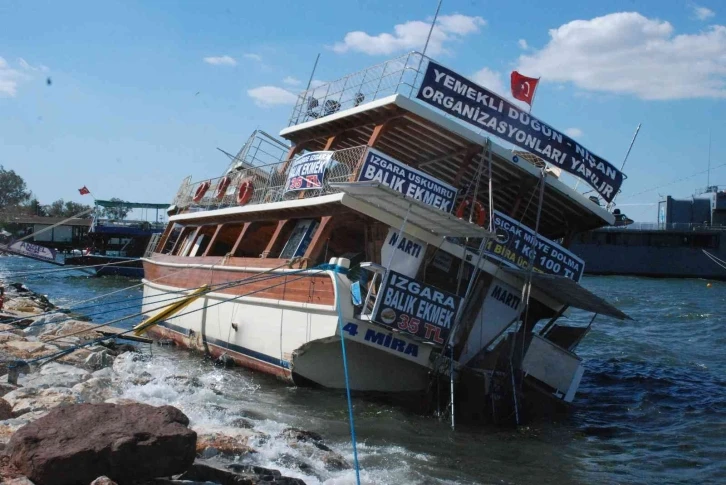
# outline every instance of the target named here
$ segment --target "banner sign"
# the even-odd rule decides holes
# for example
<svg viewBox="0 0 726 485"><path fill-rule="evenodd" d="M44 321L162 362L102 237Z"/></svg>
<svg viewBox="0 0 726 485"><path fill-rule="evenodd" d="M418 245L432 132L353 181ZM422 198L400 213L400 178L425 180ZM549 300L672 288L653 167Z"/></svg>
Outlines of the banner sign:
<svg viewBox="0 0 726 485"><path fill-rule="evenodd" d="M430 61L420 88L417 95L418 99L470 124L477 128L482 129L525 150L537 155L547 162L585 180L592 187L607 201L611 202L619 190L624 178L624 174L607 161L593 154L566 135L558 131L496 94L474 83L454 72L436 63Z"/></svg>
<svg viewBox="0 0 726 485"><path fill-rule="evenodd" d="M462 351L459 362L466 364L480 352L491 344L519 315L523 306L521 299L521 289L513 287L494 277L488 289L484 300L469 334Z"/></svg>
<svg viewBox="0 0 726 485"><path fill-rule="evenodd" d="M285 188L285 192L314 189L321 189L323 183L325 172L330 162L333 152L331 151L321 151L317 152L313 152L300 156L293 160L289 168Z"/></svg>
<svg viewBox="0 0 726 485"><path fill-rule="evenodd" d="M388 270L381 284L378 297L373 312L372 320L385 325L414 335L437 344L444 344L451 330L462 299L455 295L415 280L402 274Z"/></svg>
<svg viewBox="0 0 726 485"><path fill-rule="evenodd" d="M485 252L488 256L501 261L513 267L528 268L530 259L534 258L534 271L563 276L576 281L580 280L584 271L584 261L558 244L542 236L535 237L534 230L497 211L494 211L494 227L498 237L487 241Z"/></svg>
<svg viewBox="0 0 726 485"><path fill-rule="evenodd" d="M456 197L457 191L454 187L442 181L416 169L408 166L374 149L369 149L362 167L359 172L358 181L376 181L398 192L449 213L452 211Z"/></svg>
<svg viewBox="0 0 726 485"><path fill-rule="evenodd" d="M384 265L391 261L389 269L414 279L423 260L427 246L425 242L406 234L402 234L399 241L399 232L396 228L390 227L387 236L381 250L381 261ZM395 252L392 261L390 256Z"/></svg>
<svg viewBox="0 0 726 485"><path fill-rule="evenodd" d="M56 253L55 250L23 241L14 242L7 246L7 251L20 255L43 261L55 262Z"/></svg>

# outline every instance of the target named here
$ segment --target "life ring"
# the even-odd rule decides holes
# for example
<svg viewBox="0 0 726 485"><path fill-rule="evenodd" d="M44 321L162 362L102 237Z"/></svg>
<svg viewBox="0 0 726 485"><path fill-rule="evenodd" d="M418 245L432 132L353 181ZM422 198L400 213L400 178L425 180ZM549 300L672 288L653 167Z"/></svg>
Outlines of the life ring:
<svg viewBox="0 0 726 485"><path fill-rule="evenodd" d="M217 185L216 193L215 194L215 198L218 200L223 198L227 189L231 183L231 179L227 176L226 176L221 179Z"/></svg>
<svg viewBox="0 0 726 485"><path fill-rule="evenodd" d="M248 203L251 199L254 192L254 188L251 180L247 179L240 184L238 191L237 197L237 201L239 205L244 205Z"/></svg>
<svg viewBox="0 0 726 485"><path fill-rule="evenodd" d="M474 213L474 220L479 226L483 227L486 222L486 213L482 205L479 201L475 201L473 209ZM461 202L456 211L456 217L463 219L467 208L471 205L471 198L466 198Z"/></svg>
<svg viewBox="0 0 726 485"><path fill-rule="evenodd" d="M194 196L192 200L195 202L200 202L203 198L209 188L210 188L211 184L209 181L204 181L206 182L201 183L196 190Z"/></svg>

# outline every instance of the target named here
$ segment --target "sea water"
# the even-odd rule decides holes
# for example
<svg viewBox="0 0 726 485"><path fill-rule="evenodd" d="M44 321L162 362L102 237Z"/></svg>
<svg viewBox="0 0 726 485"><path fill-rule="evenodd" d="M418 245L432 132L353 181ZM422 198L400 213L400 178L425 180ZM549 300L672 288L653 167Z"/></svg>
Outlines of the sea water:
<svg viewBox="0 0 726 485"><path fill-rule="evenodd" d="M633 321L619 321L600 316L578 350L587 367L571 416L552 422L533 423L521 428L462 427L451 433L447 423L419 415L385 402L353 398L362 483L381 484L483 483L488 484L614 484L726 483L726 283L701 280L664 280L626 277L586 277L582 283L633 317ZM274 437L290 425L320 433L329 446L353 463L345 396L340 392L287 386L275 379L243 369L220 369L203 360L200 355L179 349L153 347L153 357L122 370L122 396L156 405L172 404L190 416L194 428L205 432L224 431L237 417L244 417L272 439L249 443L259 452L243 458L244 462L275 468L313 484L353 484L356 479L353 470L327 471L319 456ZM0 278L7 282L20 281L63 306L139 283L126 278L91 278L75 271L18 276L19 272L54 268L21 258L0 258ZM107 306L111 313L93 318L100 323L139 310L139 287L109 297L120 302ZM584 326L591 316L574 311L568 319ZM194 384L172 376L195 376ZM307 463L304 471L297 465Z"/></svg>

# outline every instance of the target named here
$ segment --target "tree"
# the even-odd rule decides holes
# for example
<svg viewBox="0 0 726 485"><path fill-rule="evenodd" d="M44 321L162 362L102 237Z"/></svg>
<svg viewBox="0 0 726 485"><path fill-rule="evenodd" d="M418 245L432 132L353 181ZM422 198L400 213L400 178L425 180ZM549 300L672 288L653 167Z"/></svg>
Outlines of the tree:
<svg viewBox="0 0 726 485"><path fill-rule="evenodd" d="M8 171L0 164L0 210L4 210L18 205L24 202L30 197L30 193L27 189L26 184L22 177L17 174L12 170Z"/></svg>
<svg viewBox="0 0 726 485"><path fill-rule="evenodd" d="M110 201L120 204L114 207L108 207L104 208L103 212L103 216L113 220L123 220L127 216L130 211L129 207L123 207L124 200L117 198L111 198Z"/></svg>
<svg viewBox="0 0 726 485"><path fill-rule="evenodd" d="M45 214L50 217L68 218L92 208L89 206L70 201L67 202L62 199L59 199L50 204L43 207ZM89 213L79 217L83 218L89 218L93 215Z"/></svg>

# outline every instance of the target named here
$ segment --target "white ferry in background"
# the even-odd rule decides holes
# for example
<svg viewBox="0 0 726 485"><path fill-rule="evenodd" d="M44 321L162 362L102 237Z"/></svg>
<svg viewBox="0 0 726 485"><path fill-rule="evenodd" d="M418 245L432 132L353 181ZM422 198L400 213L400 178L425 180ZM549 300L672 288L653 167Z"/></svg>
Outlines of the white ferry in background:
<svg viewBox="0 0 726 485"><path fill-rule="evenodd" d="M281 142L261 131L255 131L220 178L183 182L170 209L170 223L156 245L150 247L144 262L144 311L152 311L161 301L209 285L203 296L172 318L148 330L149 335L178 343L296 383L344 389L340 329L345 340L351 388L358 391L402 392L432 390L440 379L448 384L452 367L458 396L457 412L495 416L510 402L521 409L541 403L544 394L556 403L571 403L585 368L574 350L592 326L565 326L557 320L571 307L624 320L625 314L579 285L585 263L566 249L576 233L614 223L613 216L595 201L586 198L559 180L558 171L588 165L588 181L608 202L617 191L624 175L565 135L530 116L499 96L415 52L301 93L287 127L280 132ZM486 131L547 157L547 162L531 153L503 148Z"/></svg>

